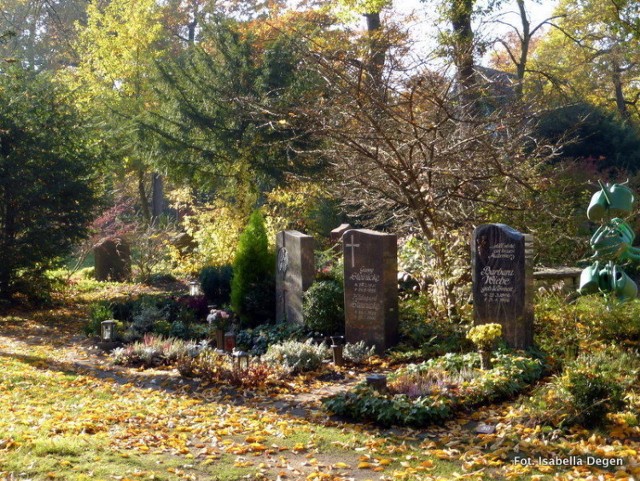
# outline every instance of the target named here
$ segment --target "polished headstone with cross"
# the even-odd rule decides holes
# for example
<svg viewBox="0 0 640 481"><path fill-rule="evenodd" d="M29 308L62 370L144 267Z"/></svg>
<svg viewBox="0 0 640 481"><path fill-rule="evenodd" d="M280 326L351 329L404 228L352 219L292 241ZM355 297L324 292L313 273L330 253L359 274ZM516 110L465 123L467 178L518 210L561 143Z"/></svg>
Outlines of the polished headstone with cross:
<svg viewBox="0 0 640 481"><path fill-rule="evenodd" d="M277 261L276 268L276 318L278 322L285 321L299 324L303 324L303 314L302 310L303 294L312 284L315 276L314 247L314 238L294 230L280 231L276 236Z"/></svg>
<svg viewBox="0 0 640 481"><path fill-rule="evenodd" d="M343 236L345 299L345 336L347 342L357 342L362 340L369 345L374 345L379 354L396 343L398 336L398 300L397 277L397 236L364 229L353 229L345 232Z"/></svg>

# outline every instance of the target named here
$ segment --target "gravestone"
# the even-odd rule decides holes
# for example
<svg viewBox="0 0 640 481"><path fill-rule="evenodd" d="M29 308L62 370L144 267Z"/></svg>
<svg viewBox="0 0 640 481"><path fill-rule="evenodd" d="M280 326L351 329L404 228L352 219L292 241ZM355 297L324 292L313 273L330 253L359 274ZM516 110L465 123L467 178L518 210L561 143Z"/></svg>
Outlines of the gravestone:
<svg viewBox="0 0 640 481"><path fill-rule="evenodd" d="M131 265L130 248L127 242L119 238L106 238L94 245L93 249L95 260L95 279L99 281L113 281L120 282L128 280L131 274Z"/></svg>
<svg viewBox="0 0 640 481"><path fill-rule="evenodd" d="M343 235L345 302L345 337L347 342L355 343L362 340L369 345L374 345L378 354L396 344L398 336L398 300L397 277L397 236L364 229L347 230Z"/></svg>
<svg viewBox="0 0 640 481"><path fill-rule="evenodd" d="M341 242L343 234L348 230L352 228L350 224L346 223L344 223L339 226L331 231L330 234L330 239L332 244L336 244L340 242Z"/></svg>
<svg viewBox="0 0 640 481"><path fill-rule="evenodd" d="M472 242L472 260L473 294L475 324L497 323L502 325L504 339L511 348L525 349L533 344L533 237L519 232L504 224L484 224L474 230Z"/></svg>
<svg viewBox="0 0 640 481"><path fill-rule="evenodd" d="M277 262L276 269L276 320L302 324L303 320L302 304L303 300L303 294L312 284L315 276L314 243L314 238L294 230L280 231L276 237Z"/></svg>

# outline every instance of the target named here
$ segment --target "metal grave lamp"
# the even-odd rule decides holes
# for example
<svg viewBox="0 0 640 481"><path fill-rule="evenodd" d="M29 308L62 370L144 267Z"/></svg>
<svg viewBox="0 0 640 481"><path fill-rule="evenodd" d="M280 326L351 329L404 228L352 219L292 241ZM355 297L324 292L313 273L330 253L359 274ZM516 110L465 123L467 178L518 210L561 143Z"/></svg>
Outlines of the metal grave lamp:
<svg viewBox="0 0 640 481"><path fill-rule="evenodd" d="M332 345L331 345L333 356L333 361L336 366L340 366L344 365L343 353L344 349L344 336L330 336L332 341Z"/></svg>
<svg viewBox="0 0 640 481"><path fill-rule="evenodd" d="M249 368L249 354L244 351L233 351L232 355L231 353L232 358L233 370L245 370Z"/></svg>
<svg viewBox="0 0 640 481"><path fill-rule="evenodd" d="M199 286L197 281L190 281L189 284L189 295L193 297L199 295Z"/></svg>
<svg viewBox="0 0 640 481"><path fill-rule="evenodd" d="M101 340L105 342L114 342L115 340L116 320L111 319L101 322Z"/></svg>

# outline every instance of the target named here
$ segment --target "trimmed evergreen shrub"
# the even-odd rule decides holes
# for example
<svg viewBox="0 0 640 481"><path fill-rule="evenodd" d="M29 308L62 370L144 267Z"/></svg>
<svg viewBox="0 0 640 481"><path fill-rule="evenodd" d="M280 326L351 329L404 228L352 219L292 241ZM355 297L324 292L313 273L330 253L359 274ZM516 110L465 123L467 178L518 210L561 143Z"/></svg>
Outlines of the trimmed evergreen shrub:
<svg viewBox="0 0 640 481"><path fill-rule="evenodd" d="M228 264L223 266L212 266L206 267L200 272L199 279L202 290L208 301L220 307L229 303L231 291L231 282L233 274L233 268Z"/></svg>
<svg viewBox="0 0 640 481"><path fill-rule="evenodd" d="M233 268L233 275L231 285L231 307L238 316L243 326L252 327L269 320L273 320L275 316L275 259L269 248L264 219L260 211L256 210L251 215L247 226L240 236Z"/></svg>
<svg viewBox="0 0 640 481"><path fill-rule="evenodd" d="M342 284L336 280L324 280L315 283L304 293L303 308L304 321L308 329L325 335L340 334L344 334L344 289Z"/></svg>

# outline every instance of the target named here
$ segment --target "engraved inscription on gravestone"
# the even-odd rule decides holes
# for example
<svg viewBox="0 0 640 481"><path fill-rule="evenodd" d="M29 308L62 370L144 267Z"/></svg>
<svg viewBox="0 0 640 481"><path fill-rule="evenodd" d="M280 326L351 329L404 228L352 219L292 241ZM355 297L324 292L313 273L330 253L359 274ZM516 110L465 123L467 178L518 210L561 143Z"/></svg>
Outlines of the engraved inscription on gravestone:
<svg viewBox="0 0 640 481"><path fill-rule="evenodd" d="M494 322L503 325L503 336L509 346L522 349L529 347L533 341L533 306L532 302L533 270L532 266L533 248L533 236L523 234L503 224L489 224L480 226L474 231L472 245L474 317L476 325Z"/></svg>
<svg viewBox="0 0 640 481"><path fill-rule="evenodd" d="M312 285L315 274L314 249L314 241L312 237L293 230L279 232L276 237L277 258L276 265L276 321L285 321L301 324L303 320L302 305L303 293Z"/></svg>
<svg viewBox="0 0 640 481"><path fill-rule="evenodd" d="M369 345L374 345L379 353L392 346L397 342L398 330L397 254L397 236L363 229L345 231L343 237L345 284L345 334L347 342L365 341Z"/></svg>

